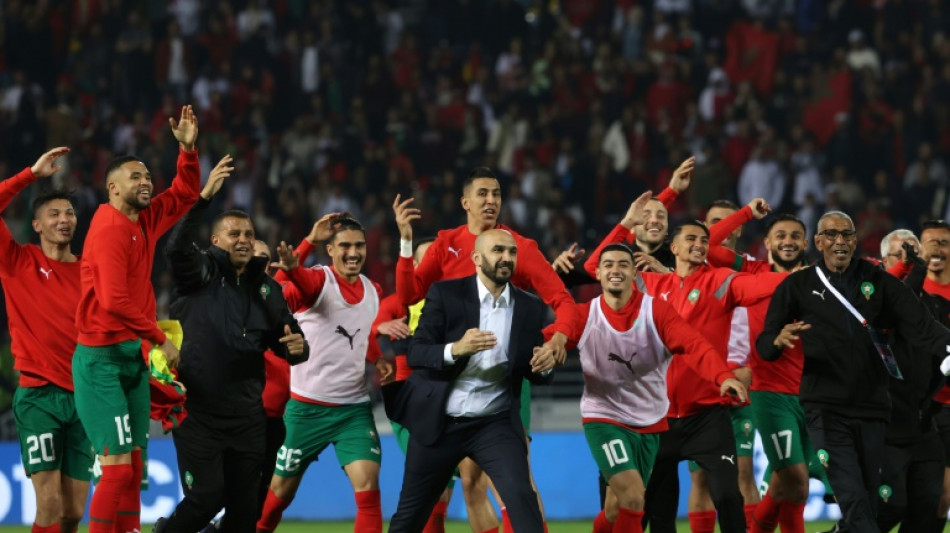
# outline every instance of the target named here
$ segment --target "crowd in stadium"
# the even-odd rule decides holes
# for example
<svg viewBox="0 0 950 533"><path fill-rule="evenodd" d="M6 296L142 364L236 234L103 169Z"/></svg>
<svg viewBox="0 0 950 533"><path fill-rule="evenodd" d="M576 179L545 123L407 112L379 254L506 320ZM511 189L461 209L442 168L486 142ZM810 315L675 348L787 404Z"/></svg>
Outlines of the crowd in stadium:
<svg viewBox="0 0 950 533"><path fill-rule="evenodd" d="M173 428L186 498L156 531L193 533L226 506L220 530L272 532L295 493L304 469L326 446L323 428L351 444L334 446L358 502L356 533L380 530L379 451L364 375L364 355L384 383L405 384L383 394L406 456L406 477L392 531L440 531L457 463L473 532L499 527L487 495L490 476L506 531L544 529L543 493L520 460L530 423L519 418L516 404L576 347L585 373L584 430L603 478L603 507L594 531L666 531L675 518L675 464L693 459L692 531L800 531L809 476L821 478L842 507L846 531L942 530L950 502L950 469L943 471L950 430L949 388L934 395L950 371L948 317L950 227L950 10L941 0L520 0L396 1L9 0L0 7L0 160L3 257L4 335L9 331L21 385L11 399L26 466L40 501L34 533L73 533L83 514L88 475L78 466L98 455L102 472L89 511L92 533L137 531L149 373L137 357L142 342L152 346L151 414ZM53 399L70 426L64 456L50 459L39 409ZM772 469L770 489L758 495L743 446L758 425ZM542 301L554 310L554 324L516 339L534 346L521 361L512 323L541 317ZM472 279L483 308L474 328L460 328L467 288L441 280ZM267 349L268 388L276 367L286 397L272 410L261 378ZM325 359L326 354L357 350L358 371ZM154 320L171 316L184 326L185 346ZM395 367L375 343L375 335L391 337ZM34 305L43 290L56 297L55 314ZM573 295L597 295L603 296L575 307ZM236 484L264 469L262 483ZM609 377L594 387L591 367ZM47 177L55 189L29 185ZM435 404L438 423L423 421Z"/></svg>

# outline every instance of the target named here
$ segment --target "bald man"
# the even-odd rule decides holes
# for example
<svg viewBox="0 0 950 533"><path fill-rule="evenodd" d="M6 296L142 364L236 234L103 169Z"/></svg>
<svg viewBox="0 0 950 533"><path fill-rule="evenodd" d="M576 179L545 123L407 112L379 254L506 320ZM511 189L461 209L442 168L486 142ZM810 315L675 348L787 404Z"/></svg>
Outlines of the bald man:
<svg viewBox="0 0 950 533"><path fill-rule="evenodd" d="M390 524L390 533L420 532L459 461L468 456L487 472L506 504L514 530L523 533L542 533L542 517L536 494L531 485L524 431L519 415L519 398L523 379L545 384L555 363L553 349L544 346L542 331L545 307L540 299L513 286L509 281L516 270L518 249L514 237L506 230L492 229L479 234L471 257L477 273L473 276L433 283L426 297L426 304L409 348L408 363L414 370L396 400L393 419L410 429L403 485L397 510Z"/></svg>

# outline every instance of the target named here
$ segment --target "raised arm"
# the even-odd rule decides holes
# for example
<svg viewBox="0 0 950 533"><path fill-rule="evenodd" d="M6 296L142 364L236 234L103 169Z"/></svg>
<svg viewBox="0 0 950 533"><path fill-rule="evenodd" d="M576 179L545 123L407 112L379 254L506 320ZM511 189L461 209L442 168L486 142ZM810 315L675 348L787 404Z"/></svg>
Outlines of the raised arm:
<svg viewBox="0 0 950 533"><path fill-rule="evenodd" d="M55 174L61 167L57 164L57 160L69 152L69 148L63 147L57 147L41 155L32 167L24 169L12 177L0 182L0 213L4 212L15 196L35 181ZM16 275L16 266L21 256L22 245L16 242L3 219L0 216L0 273L7 275Z"/></svg>
<svg viewBox="0 0 950 533"><path fill-rule="evenodd" d="M190 106L183 106L178 122L170 116L169 123L180 148L177 163L177 173L169 188L153 198L149 207L141 212L145 225L157 238L169 230L188 210L197 200L201 189L200 166L195 146L198 130L197 118Z"/></svg>
<svg viewBox="0 0 950 533"><path fill-rule="evenodd" d="M724 283L729 303L733 306L741 306L748 307L757 303L762 300L770 297L778 286L787 277L787 273L764 272L759 274L739 273L732 274Z"/></svg>
<svg viewBox="0 0 950 533"><path fill-rule="evenodd" d="M197 243L200 227L212 199L221 189L223 184L233 169L230 156L224 156L211 172L205 186L200 194L199 199L174 228L166 244L165 252L170 264L173 280L179 292L185 294L198 290L210 280L213 270L212 260Z"/></svg>
<svg viewBox="0 0 950 533"><path fill-rule="evenodd" d="M650 200L652 195L652 191L646 191L630 205L626 214L619 224L607 235L590 256L584 264L584 269L587 273L596 278L596 271L599 261L600 254L604 247L610 244L622 242L628 242L636 227L645 223L646 217L644 210Z"/></svg>

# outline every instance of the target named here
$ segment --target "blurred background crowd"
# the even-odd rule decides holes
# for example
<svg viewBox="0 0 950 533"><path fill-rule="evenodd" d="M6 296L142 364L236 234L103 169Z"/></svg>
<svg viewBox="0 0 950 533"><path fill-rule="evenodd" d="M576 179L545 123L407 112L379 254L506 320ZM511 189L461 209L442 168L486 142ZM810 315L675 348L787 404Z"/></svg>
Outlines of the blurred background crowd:
<svg viewBox="0 0 950 533"><path fill-rule="evenodd" d="M104 169L113 156L130 152L143 158L161 191L174 176L177 147L166 123L182 103L192 103L199 114L199 150L205 175L221 155L233 154L238 167L219 206L250 211L260 237L271 243L300 240L322 213L352 211L369 228L367 274L391 292L398 243L390 205L397 193L414 196L424 212L415 234L422 236L465 221L459 202L461 180L472 166L488 164L501 176L505 201L501 221L536 239L550 258L577 240L590 251L642 190L660 191L683 158L697 155L697 170L690 190L672 208L671 219L700 218L711 201L725 197L742 204L762 196L777 210L796 213L812 227L823 210L839 208L854 216L865 254L876 255L881 237L896 226L916 229L922 220L946 217L950 134L950 6L943 0L6 0L0 3L0 176L7 177L30 165L47 147L66 145L74 149L57 180L74 191L80 220L76 251L95 206L104 200ZM23 195L2 215L19 241L31 240L29 195ZM160 256L154 272L161 307L169 302ZM758 235L747 231L742 246L761 257Z"/></svg>

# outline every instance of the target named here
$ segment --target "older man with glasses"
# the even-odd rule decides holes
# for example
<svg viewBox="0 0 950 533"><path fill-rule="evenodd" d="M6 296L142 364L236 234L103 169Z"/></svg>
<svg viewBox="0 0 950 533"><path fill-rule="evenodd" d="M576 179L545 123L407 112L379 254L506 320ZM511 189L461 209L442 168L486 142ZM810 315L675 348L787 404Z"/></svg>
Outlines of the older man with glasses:
<svg viewBox="0 0 950 533"><path fill-rule="evenodd" d="M831 211L820 217L815 243L822 257L815 266L791 274L778 286L771 300L763 331L757 339L757 349L763 360L774 360L781 356L784 350L802 341L804 364L800 393L808 433L824 464L842 512L847 530L852 533L877 533L876 512L881 484L881 469L884 452L885 426L890 417L889 376L904 379L882 331L900 336L915 347L920 354L941 354L944 358L940 370L950 374L950 357L946 357L950 332L936 321L907 286L867 261L853 258L858 239L852 219L841 211Z"/></svg>

